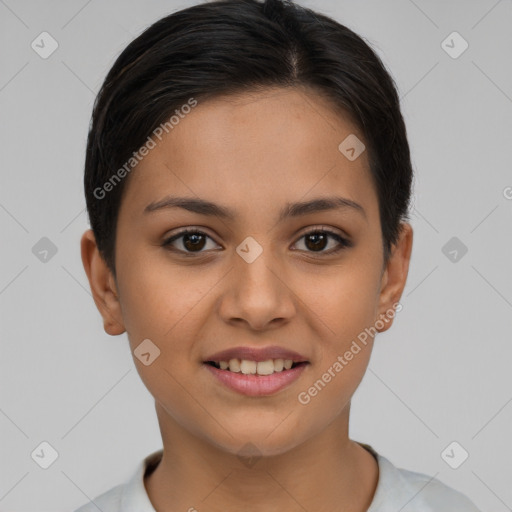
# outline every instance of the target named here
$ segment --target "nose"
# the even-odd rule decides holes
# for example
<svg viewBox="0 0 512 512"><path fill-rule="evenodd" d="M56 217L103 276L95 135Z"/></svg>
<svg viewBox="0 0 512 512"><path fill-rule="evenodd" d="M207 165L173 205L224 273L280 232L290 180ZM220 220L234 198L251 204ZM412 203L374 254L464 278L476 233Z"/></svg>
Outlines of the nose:
<svg viewBox="0 0 512 512"><path fill-rule="evenodd" d="M234 267L225 284L225 292L221 299L220 314L226 323L237 324L245 323L254 331L266 330L289 322L296 313L296 304L297 298L292 289L291 283L287 282L287 272L277 264L276 260L272 258L269 250L264 250L257 259L249 263L242 258L236 255L233 263Z"/></svg>

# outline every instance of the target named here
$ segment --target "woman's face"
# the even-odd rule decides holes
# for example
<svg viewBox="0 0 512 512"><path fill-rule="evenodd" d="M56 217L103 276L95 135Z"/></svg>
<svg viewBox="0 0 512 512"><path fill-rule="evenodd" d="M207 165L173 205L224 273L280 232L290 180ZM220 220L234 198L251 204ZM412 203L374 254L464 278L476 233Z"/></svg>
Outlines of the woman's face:
<svg viewBox="0 0 512 512"><path fill-rule="evenodd" d="M366 371L372 347L371 336L357 353L352 343L400 298L407 274L383 272L383 255L377 196L370 175L366 150L354 159L348 140L340 151L339 146L348 136L364 137L354 125L335 114L331 105L312 93L295 89L270 89L264 92L225 97L197 104L131 172L119 214L116 245L118 320L127 332L139 375L155 399L162 429L183 428L199 438L234 454L249 442L262 454L280 454L313 437L335 420L347 423L350 399ZM170 198L189 198L189 208L170 205ZM293 368L280 370L287 363L279 360L293 360ZM195 233L177 237L184 228ZM318 202L323 199L334 201L332 206ZM254 370L271 375L251 375ZM352 358L343 357L352 348ZM317 382L317 392L308 391ZM390 319L380 331L392 325ZM219 214L226 209L232 216Z"/></svg>

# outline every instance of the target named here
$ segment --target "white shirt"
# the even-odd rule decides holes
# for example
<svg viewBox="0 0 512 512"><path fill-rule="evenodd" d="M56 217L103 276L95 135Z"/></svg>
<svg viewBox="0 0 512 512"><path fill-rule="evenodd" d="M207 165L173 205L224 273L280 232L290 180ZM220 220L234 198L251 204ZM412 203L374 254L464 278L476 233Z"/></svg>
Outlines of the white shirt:
<svg viewBox="0 0 512 512"><path fill-rule="evenodd" d="M427 475L395 467L389 460L376 452L368 444L359 443L376 457L379 469L379 479L373 499L367 512L438 512L480 512L466 496ZM160 460L162 455L162 449L149 455L139 463L136 470L126 483L119 485L100 495L90 502L79 508L75 512L108 512L156 512L149 498L144 485L144 477L146 470L154 468Z"/></svg>

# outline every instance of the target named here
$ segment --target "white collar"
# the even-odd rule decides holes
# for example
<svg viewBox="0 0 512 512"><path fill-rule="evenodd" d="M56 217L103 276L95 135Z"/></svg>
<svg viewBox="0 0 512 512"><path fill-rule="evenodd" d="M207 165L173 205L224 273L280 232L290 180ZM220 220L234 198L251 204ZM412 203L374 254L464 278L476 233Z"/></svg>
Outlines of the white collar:
<svg viewBox="0 0 512 512"><path fill-rule="evenodd" d="M121 510L124 512L156 512L148 496L144 483L144 476L147 470L152 468L158 464L161 459L164 451L161 449L152 453L146 457L139 463L135 472L129 480L123 487L123 491L121 497ZM377 508L383 504L385 499L389 499L388 493L393 489L392 482L396 481L398 470L387 459L376 452L370 445L359 443L373 455L377 460L379 468L379 478L374 497L368 512L375 512Z"/></svg>

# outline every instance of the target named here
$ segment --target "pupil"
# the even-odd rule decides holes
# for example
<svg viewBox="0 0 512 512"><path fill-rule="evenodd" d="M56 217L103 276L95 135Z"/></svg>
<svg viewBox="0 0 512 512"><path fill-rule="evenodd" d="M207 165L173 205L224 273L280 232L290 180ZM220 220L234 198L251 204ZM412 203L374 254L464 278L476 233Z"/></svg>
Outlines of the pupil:
<svg viewBox="0 0 512 512"><path fill-rule="evenodd" d="M184 246L188 249L186 250L201 249L204 245L204 238L202 235L196 234L186 234L188 235L184 235ZM198 245L198 240L199 238L203 238L202 242L203 242L201 246L201 242L200 240Z"/></svg>
<svg viewBox="0 0 512 512"><path fill-rule="evenodd" d="M325 248L325 241L327 237L323 234L312 234L307 237L308 241L312 239L316 241L312 244L310 244L306 243L309 249L321 249ZM320 239L320 244L318 243L319 241L318 239Z"/></svg>

